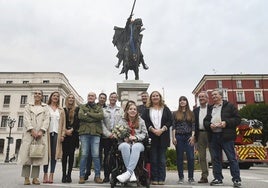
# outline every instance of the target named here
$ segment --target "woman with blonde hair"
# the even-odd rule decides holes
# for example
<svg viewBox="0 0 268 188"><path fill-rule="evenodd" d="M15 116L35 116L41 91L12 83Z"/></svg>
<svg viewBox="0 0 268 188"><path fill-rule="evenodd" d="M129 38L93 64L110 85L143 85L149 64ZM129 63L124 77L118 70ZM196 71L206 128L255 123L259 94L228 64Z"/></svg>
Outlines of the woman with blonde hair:
<svg viewBox="0 0 268 188"><path fill-rule="evenodd" d="M164 185L166 176L166 151L170 144L170 133L169 129L172 123L172 114L169 108L165 104L159 91L153 91L150 95L148 102L146 106L147 108L143 111L142 117L144 120L151 139L151 151L150 155L151 167L151 181L153 185Z"/></svg>
<svg viewBox="0 0 268 188"><path fill-rule="evenodd" d="M177 166L179 178L179 182L177 183L181 184L184 182L183 165L183 155L186 151L188 170L188 183L193 184L194 182L193 174L194 168L194 147L195 139L194 141L195 131L195 120L194 113L190 110L188 101L186 97L182 95L179 99L179 106L177 111L173 113L174 118L174 122L172 130L172 141L176 148L177 156Z"/></svg>
<svg viewBox="0 0 268 188"><path fill-rule="evenodd" d="M66 133L64 140L62 143L62 149L63 153L62 158L62 183L70 183L72 182L71 175L74 161L74 157L75 149L80 147L79 146L79 134L78 136L79 122L78 115L79 107L76 106L75 100L75 96L72 93L68 94L65 100L65 106L64 110L66 119L65 133ZM68 164L68 171L67 168L67 162Z"/></svg>
<svg viewBox="0 0 268 188"><path fill-rule="evenodd" d="M40 90L36 90L34 93L34 102L29 104L25 107L24 118L23 123L24 121L24 126L25 130L23 134L22 141L18 157L18 164L22 164L22 171L21 176L25 178L24 185L31 185L30 179L30 172L32 179L32 184L39 185L40 183L38 179L40 170L40 165L48 164L48 133L50 114L46 103L42 103L43 92ZM34 139L37 143L41 143L45 145L44 156L40 158L30 158L29 156L30 146Z"/></svg>
<svg viewBox="0 0 268 188"><path fill-rule="evenodd" d="M43 183L53 183L53 178L57 159L61 159L62 157L62 143L64 139L65 135L65 122L66 124L64 110L60 105L60 94L57 90L51 93L51 94L48 101L48 107L50 114L49 135L49 157L51 165L50 168L50 174L48 178L48 165L44 165L43 169L44 171Z"/></svg>

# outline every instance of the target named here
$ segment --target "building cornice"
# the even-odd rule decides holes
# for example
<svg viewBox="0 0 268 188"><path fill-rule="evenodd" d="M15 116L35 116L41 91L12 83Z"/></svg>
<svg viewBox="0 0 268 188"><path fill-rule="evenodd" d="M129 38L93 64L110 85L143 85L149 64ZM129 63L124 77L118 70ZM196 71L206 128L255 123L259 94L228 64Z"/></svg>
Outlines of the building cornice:
<svg viewBox="0 0 268 188"><path fill-rule="evenodd" d="M199 82L195 88L192 92L194 94L195 94L203 87L206 82L206 81L211 80L259 80L268 79L268 74L215 74L211 75L204 75Z"/></svg>

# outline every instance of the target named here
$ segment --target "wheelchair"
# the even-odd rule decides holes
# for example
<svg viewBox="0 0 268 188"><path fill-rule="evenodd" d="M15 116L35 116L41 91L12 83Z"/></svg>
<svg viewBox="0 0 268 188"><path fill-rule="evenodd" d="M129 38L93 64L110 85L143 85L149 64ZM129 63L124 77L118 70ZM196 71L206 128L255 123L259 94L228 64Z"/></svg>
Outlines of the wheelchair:
<svg viewBox="0 0 268 188"><path fill-rule="evenodd" d="M121 184L122 187L126 187L128 183L132 183L134 182L129 182L123 183L119 182L116 177L126 171L126 169L121 153L122 152L118 150L118 141L114 141L107 160L110 168L111 175L110 182L111 188L113 188L118 184L116 183ZM150 144L147 138L143 143L145 148L143 152L140 153L140 155L139 160L135 169L134 172L136 176L137 180L137 183L136 181L138 187L143 186L147 188L151 187L150 186L150 176L149 172L146 168L146 164L149 162L149 158L148 158L150 150Z"/></svg>

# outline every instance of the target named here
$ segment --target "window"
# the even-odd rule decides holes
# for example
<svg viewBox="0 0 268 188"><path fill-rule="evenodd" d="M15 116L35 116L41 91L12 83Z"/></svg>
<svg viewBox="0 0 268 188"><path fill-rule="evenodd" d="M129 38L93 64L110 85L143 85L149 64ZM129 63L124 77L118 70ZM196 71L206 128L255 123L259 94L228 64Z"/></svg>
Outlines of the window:
<svg viewBox="0 0 268 188"><path fill-rule="evenodd" d="M4 98L4 106L7 105L11 104L10 103L10 100L11 96L9 95L5 95Z"/></svg>
<svg viewBox="0 0 268 188"><path fill-rule="evenodd" d="M22 95L21 98L20 104L23 105L25 105L27 102L27 95Z"/></svg>
<svg viewBox="0 0 268 188"><path fill-rule="evenodd" d="M242 88L242 81L241 80L237 80L236 83L236 87L238 88Z"/></svg>
<svg viewBox="0 0 268 188"><path fill-rule="evenodd" d="M43 101L43 103L47 103L48 101L49 96L47 95L43 95L42 103Z"/></svg>
<svg viewBox="0 0 268 188"><path fill-rule="evenodd" d="M245 97L244 92L239 92L235 93L237 94L237 102L245 102Z"/></svg>
<svg viewBox="0 0 268 188"><path fill-rule="evenodd" d="M23 81L23 84L28 84L30 82L28 81Z"/></svg>
<svg viewBox="0 0 268 188"><path fill-rule="evenodd" d="M18 154L21 144L21 139L16 139L15 152L15 154Z"/></svg>
<svg viewBox="0 0 268 188"><path fill-rule="evenodd" d="M219 80L217 81L218 83L217 82L218 88L222 88L223 87L222 84L222 80Z"/></svg>
<svg viewBox="0 0 268 188"><path fill-rule="evenodd" d="M0 139L0 154L3 154L4 150L4 144L5 140L4 139Z"/></svg>
<svg viewBox="0 0 268 188"><path fill-rule="evenodd" d="M255 88L260 88L260 84L259 80L255 80Z"/></svg>
<svg viewBox="0 0 268 188"><path fill-rule="evenodd" d="M2 116L1 123L1 127L3 128L7 127L7 124L8 116Z"/></svg>
<svg viewBox="0 0 268 188"><path fill-rule="evenodd" d="M261 91L255 91L254 94L255 102L263 102L263 95Z"/></svg>
<svg viewBox="0 0 268 188"><path fill-rule="evenodd" d="M49 83L49 80L43 80L43 83Z"/></svg>
<svg viewBox="0 0 268 188"><path fill-rule="evenodd" d="M228 102L228 94L227 89L222 89L223 96L223 100L227 100Z"/></svg>
<svg viewBox="0 0 268 188"><path fill-rule="evenodd" d="M18 121L18 128L19 128L23 127L23 116L19 116Z"/></svg>
<svg viewBox="0 0 268 188"><path fill-rule="evenodd" d="M12 84L14 82L9 80L5 82L7 83L5 84Z"/></svg>

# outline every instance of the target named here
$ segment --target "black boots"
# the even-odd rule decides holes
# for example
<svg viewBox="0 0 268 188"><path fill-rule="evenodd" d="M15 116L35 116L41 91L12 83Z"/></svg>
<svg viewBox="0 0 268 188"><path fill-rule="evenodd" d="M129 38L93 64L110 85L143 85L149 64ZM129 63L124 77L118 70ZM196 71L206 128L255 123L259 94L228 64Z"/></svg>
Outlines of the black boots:
<svg viewBox="0 0 268 188"><path fill-rule="evenodd" d="M62 183L66 183L68 181L66 180L67 176L65 175L64 175L62 177Z"/></svg>
<svg viewBox="0 0 268 188"><path fill-rule="evenodd" d="M71 177L71 173L66 176L66 181L67 183L71 183L72 181Z"/></svg>
<svg viewBox="0 0 268 188"><path fill-rule="evenodd" d="M69 174L69 171L67 175L65 174L63 174L62 179L62 183L71 183L72 182L71 175L71 171Z"/></svg>

